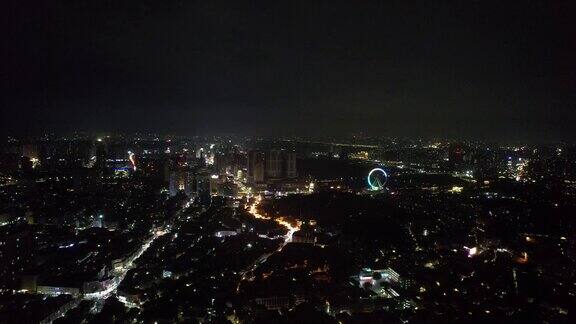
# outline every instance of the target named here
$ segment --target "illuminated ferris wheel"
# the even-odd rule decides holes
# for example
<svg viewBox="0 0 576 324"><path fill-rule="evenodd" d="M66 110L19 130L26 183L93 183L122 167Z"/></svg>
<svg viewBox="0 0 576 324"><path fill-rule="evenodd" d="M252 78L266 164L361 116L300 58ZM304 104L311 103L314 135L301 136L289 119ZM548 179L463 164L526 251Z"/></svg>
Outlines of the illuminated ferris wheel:
<svg viewBox="0 0 576 324"><path fill-rule="evenodd" d="M388 175L384 169L380 168L373 168L368 174L367 179L368 185L370 190L378 191L383 190L388 179Z"/></svg>

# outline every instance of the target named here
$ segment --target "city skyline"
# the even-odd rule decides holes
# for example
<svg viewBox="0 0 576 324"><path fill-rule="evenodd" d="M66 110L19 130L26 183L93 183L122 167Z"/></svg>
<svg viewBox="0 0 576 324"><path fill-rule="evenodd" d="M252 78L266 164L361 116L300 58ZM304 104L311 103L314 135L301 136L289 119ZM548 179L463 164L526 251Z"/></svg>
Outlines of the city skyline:
<svg viewBox="0 0 576 324"><path fill-rule="evenodd" d="M0 12L0 170L0 323L77 324L126 323L329 324L391 323L576 323L576 20L574 0L456 0L415 2L399 0L169 0L53 0L45 1L8 1Z"/></svg>

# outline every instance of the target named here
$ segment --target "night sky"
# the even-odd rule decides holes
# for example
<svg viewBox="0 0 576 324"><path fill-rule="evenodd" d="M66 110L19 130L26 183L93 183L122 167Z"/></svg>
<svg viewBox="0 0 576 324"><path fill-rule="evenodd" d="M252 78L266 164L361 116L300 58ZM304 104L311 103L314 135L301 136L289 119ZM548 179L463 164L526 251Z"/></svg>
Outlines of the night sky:
<svg viewBox="0 0 576 324"><path fill-rule="evenodd" d="M576 16L571 1L421 1L322 1L218 1L87 0L11 1L0 12L0 27L2 31L0 121L1 133L28 135L48 131L142 131L183 134L226 133L273 135L336 135L361 132L371 135L456 137L501 140L576 139Z"/></svg>

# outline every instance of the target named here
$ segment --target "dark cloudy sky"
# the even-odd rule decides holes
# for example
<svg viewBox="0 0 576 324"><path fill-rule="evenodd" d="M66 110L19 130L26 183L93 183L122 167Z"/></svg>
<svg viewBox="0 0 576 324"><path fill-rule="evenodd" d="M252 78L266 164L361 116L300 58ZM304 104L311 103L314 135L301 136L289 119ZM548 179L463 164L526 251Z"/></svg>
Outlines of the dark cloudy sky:
<svg viewBox="0 0 576 324"><path fill-rule="evenodd" d="M3 132L21 134L45 131L99 130L151 131L187 134L226 132L253 134L340 134L360 131L376 135L454 136L502 139L576 139L576 24L572 1L485 1L481 0L453 1L287 1L234 1L73 0L28 1L22 0L3 5L0 26L2 30L0 121Z"/></svg>

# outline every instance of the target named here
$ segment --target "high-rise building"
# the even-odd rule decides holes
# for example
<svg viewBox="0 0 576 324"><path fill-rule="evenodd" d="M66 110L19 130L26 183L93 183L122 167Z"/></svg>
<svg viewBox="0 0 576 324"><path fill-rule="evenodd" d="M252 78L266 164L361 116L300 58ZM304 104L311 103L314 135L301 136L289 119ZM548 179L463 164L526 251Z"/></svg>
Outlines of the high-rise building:
<svg viewBox="0 0 576 324"><path fill-rule="evenodd" d="M296 156L296 152L287 152L286 155L286 177L292 179L297 178Z"/></svg>
<svg viewBox="0 0 576 324"><path fill-rule="evenodd" d="M271 150L266 153L266 164L265 173L267 179L278 179L282 177L282 151L276 150Z"/></svg>
<svg viewBox="0 0 576 324"><path fill-rule="evenodd" d="M96 143L96 161L94 167L98 170L104 170L106 167L107 152L105 143L99 141L97 142Z"/></svg>
<svg viewBox="0 0 576 324"><path fill-rule="evenodd" d="M38 146L34 144L24 144L22 147L22 156L27 157L32 160L38 160L39 158L39 153Z"/></svg>
<svg viewBox="0 0 576 324"><path fill-rule="evenodd" d="M199 201L201 205L208 206L211 204L212 183L210 174L203 172L196 174L196 193Z"/></svg>
<svg viewBox="0 0 576 324"><path fill-rule="evenodd" d="M177 170L170 173L169 186L169 191L171 196L175 196L178 192L183 191L187 195L192 195L194 192L194 177L193 173L188 170Z"/></svg>
<svg viewBox="0 0 576 324"><path fill-rule="evenodd" d="M254 151L249 151L248 156L248 182L253 183L261 183L265 181L265 176L266 156L264 152L256 150L252 150Z"/></svg>
<svg viewBox="0 0 576 324"><path fill-rule="evenodd" d="M293 179L297 178L296 157L296 152L287 152L279 150L272 150L264 152L259 150L253 150L248 152L248 175L247 179L249 183L262 183L271 180L281 180L287 178Z"/></svg>

